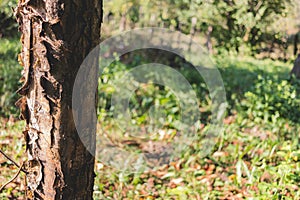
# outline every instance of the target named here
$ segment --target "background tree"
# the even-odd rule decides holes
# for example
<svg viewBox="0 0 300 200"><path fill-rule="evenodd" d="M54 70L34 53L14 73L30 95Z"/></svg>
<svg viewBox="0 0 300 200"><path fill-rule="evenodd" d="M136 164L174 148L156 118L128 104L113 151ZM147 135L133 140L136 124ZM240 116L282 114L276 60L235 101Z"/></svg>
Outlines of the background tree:
<svg viewBox="0 0 300 200"><path fill-rule="evenodd" d="M23 85L17 92L23 96L17 103L21 110L21 117L26 120L26 128L24 133L28 155L28 160L25 164L27 187L26 195L28 199L92 199L94 174L94 157L82 143L75 128L72 110L77 109L72 107L72 96L73 84L78 70L82 62L89 52L100 42L100 27L102 19L102 1L96 0L32 0L26 1L20 0L15 11L22 35L21 39L22 45L22 51L20 55L20 64L24 66L22 79ZM87 113L95 102L95 91L88 90L82 95L86 97L81 103L86 106ZM92 124L84 137L91 141L89 149L94 149L95 137L95 128ZM96 75L89 78L90 84L97 84L97 65L91 65L91 72ZM92 122L96 116L89 116L83 120L80 115L81 110L77 110L78 118L84 122Z"/></svg>
<svg viewBox="0 0 300 200"><path fill-rule="evenodd" d="M146 0L138 1L110 0L107 4L107 13L110 17L108 21L110 28L109 32L119 29L115 27L120 21L119 31L136 27L143 27L152 26L168 28L180 31L187 34L194 34L206 38L203 42L211 41L208 46L213 45L221 50L222 48L228 51L239 51L243 49L250 51L254 54L262 52L271 52L276 48L280 50L280 53L286 52L286 46L293 43L288 40L290 32L292 26L295 26L295 20L289 20L297 14L295 9L298 2L295 0L266 0L218 0L214 1L208 0L180 0L152 1ZM193 19L197 21L194 27L193 23ZM128 13L124 16L122 13Z"/></svg>
<svg viewBox="0 0 300 200"><path fill-rule="evenodd" d="M102 31L108 37L118 32L138 27L162 27L180 31L187 34L193 33L196 37L206 38L201 41L206 44L211 51L212 45L220 51L224 50L229 51L241 51L247 53L251 51L253 55L262 53L266 56L272 57L273 53L281 57L290 55L298 50L294 47L294 52L287 50L288 46L294 46L297 36L296 28L299 24L295 19L299 12L299 1L295 0L286 0L282 1L278 0L239 0L218 0L214 1L210 0L177 0L155 1L143 0L139 1L133 0L129 1L119 0L108 0L105 5L105 17L107 25ZM16 0L0 0L0 9L3 16L0 34L5 36L12 35L15 26L12 22L10 9L16 4ZM196 26L193 25L193 19L196 19Z"/></svg>

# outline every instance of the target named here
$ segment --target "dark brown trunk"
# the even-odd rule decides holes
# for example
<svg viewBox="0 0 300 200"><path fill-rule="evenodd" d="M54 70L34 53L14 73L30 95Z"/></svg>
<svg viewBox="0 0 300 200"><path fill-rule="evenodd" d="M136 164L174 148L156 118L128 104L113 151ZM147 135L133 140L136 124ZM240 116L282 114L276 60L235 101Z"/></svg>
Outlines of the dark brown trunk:
<svg viewBox="0 0 300 200"><path fill-rule="evenodd" d="M294 55L296 56L298 53L298 46L299 38L299 34L297 34L299 33L295 34L294 41Z"/></svg>
<svg viewBox="0 0 300 200"><path fill-rule="evenodd" d="M298 56L294 63L294 64L293 68L290 74L295 76L295 77L299 79L300 77L300 54L298 54Z"/></svg>
<svg viewBox="0 0 300 200"><path fill-rule="evenodd" d="M24 133L28 155L28 160L25 167L27 171L26 178L27 186L26 199L92 199L94 178L94 157L82 143L75 128L72 111L72 96L73 84L78 70L82 62L87 55L100 41L100 27L102 19L102 0L20 0L15 12L22 34L21 40L22 44L22 50L19 60L24 67L22 79L24 83L18 92L23 96L17 103L21 110L21 118L27 121ZM92 129L86 137L90 138L92 146L95 139L95 129ZM95 95L90 95L89 101L95 100ZM94 65L92 70L98 71ZM92 81L96 82L95 77Z"/></svg>

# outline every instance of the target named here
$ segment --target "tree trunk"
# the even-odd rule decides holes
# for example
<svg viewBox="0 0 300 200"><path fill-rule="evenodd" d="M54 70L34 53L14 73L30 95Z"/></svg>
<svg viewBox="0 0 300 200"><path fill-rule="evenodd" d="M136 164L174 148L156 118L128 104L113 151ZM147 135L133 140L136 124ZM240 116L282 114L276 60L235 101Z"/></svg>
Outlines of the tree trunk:
<svg viewBox="0 0 300 200"><path fill-rule="evenodd" d="M123 13L121 16L120 24L119 27L119 31L122 32L126 30L126 13Z"/></svg>
<svg viewBox="0 0 300 200"><path fill-rule="evenodd" d="M292 71L291 70L290 74L295 76L295 77L299 79L300 77L300 54L298 54L298 56L295 61L294 64Z"/></svg>
<svg viewBox="0 0 300 200"><path fill-rule="evenodd" d="M211 35L213 30L213 28L214 27L210 26L208 28L206 40L206 45L207 49L210 54L213 54L213 47L211 39Z"/></svg>
<svg viewBox="0 0 300 200"><path fill-rule="evenodd" d="M188 49L190 51L192 47L193 41L196 31L197 18L195 17L193 17L192 20L190 32L190 37L191 35Z"/></svg>
<svg viewBox="0 0 300 200"><path fill-rule="evenodd" d="M19 58L20 64L24 66L22 74L23 85L17 92L23 96L17 103L21 110L21 118L26 120L26 127L23 133L26 140L26 148L28 155L28 160L25 165L27 186L26 199L73 199L92 199L94 179L94 157L81 142L74 124L72 109L72 91L77 72L82 62L87 55L100 41L100 28L102 20L102 0L20 0L15 12L21 33L22 50ZM91 150L95 145L95 127L92 127L85 136L90 139ZM90 102L95 102L95 94L87 95L86 100ZM95 75L89 80L97 85L97 79ZM97 74L97 66L93 65L90 70ZM87 93L95 93L95 91L87 91ZM96 116L90 116L92 120Z"/></svg>
<svg viewBox="0 0 300 200"><path fill-rule="evenodd" d="M299 33L296 33L294 39L294 55L295 57L298 53L298 47L299 37Z"/></svg>

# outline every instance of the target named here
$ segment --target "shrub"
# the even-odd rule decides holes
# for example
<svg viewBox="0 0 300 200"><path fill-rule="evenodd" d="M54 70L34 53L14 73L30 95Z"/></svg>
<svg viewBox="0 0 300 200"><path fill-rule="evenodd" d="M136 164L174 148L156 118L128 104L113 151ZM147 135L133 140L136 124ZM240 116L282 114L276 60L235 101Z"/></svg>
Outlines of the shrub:
<svg viewBox="0 0 300 200"><path fill-rule="evenodd" d="M239 112L245 112L246 116L248 117L256 122L275 122L279 118L284 118L292 121L298 123L300 122L300 108L299 83L296 82L292 84L286 80L280 80L275 77L272 78L268 76L264 77L261 75L259 75L257 80L254 85L251 91L247 91L245 94L245 99L241 103Z"/></svg>
<svg viewBox="0 0 300 200"><path fill-rule="evenodd" d="M0 115L8 116L12 115L16 116L18 112L18 108L14 105L19 96L15 93L20 85L19 80L21 75L21 71L22 67L18 64L17 57L20 47L18 40L14 40L2 39L0 42Z"/></svg>
<svg viewBox="0 0 300 200"><path fill-rule="evenodd" d="M15 8L17 4L17 1L15 0L0 0L0 38L3 37L15 37L17 34L18 33L17 28L17 24L15 19L13 15L13 8Z"/></svg>

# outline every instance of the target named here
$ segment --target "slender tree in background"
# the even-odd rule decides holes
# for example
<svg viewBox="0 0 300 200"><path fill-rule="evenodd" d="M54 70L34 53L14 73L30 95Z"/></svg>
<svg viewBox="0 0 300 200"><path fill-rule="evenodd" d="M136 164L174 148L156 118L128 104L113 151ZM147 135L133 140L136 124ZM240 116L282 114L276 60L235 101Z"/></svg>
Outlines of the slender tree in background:
<svg viewBox="0 0 300 200"><path fill-rule="evenodd" d="M300 54L298 54L298 56L295 61L294 64L294 65L291 71L291 75L295 75L295 77L299 79L300 77Z"/></svg>
<svg viewBox="0 0 300 200"><path fill-rule="evenodd" d="M27 189L26 194L26 199L92 199L94 179L94 157L81 142L74 124L72 109L72 96L73 84L78 70L82 62L87 55L100 41L100 28L102 20L102 0L20 0L15 12L21 33L22 50L18 60L24 67L22 76L23 86L17 92L23 96L17 103L21 110L21 118L26 120L26 127L23 133L26 139L26 144L28 155L28 160L25 164ZM95 127L91 127L83 137L89 139L91 147L88 149L93 149L95 142ZM85 102L81 104L95 102L95 91L85 91ZM88 78L91 83L97 84L97 66L93 65L90 70L96 75ZM89 120L93 120L96 116L90 116Z"/></svg>

